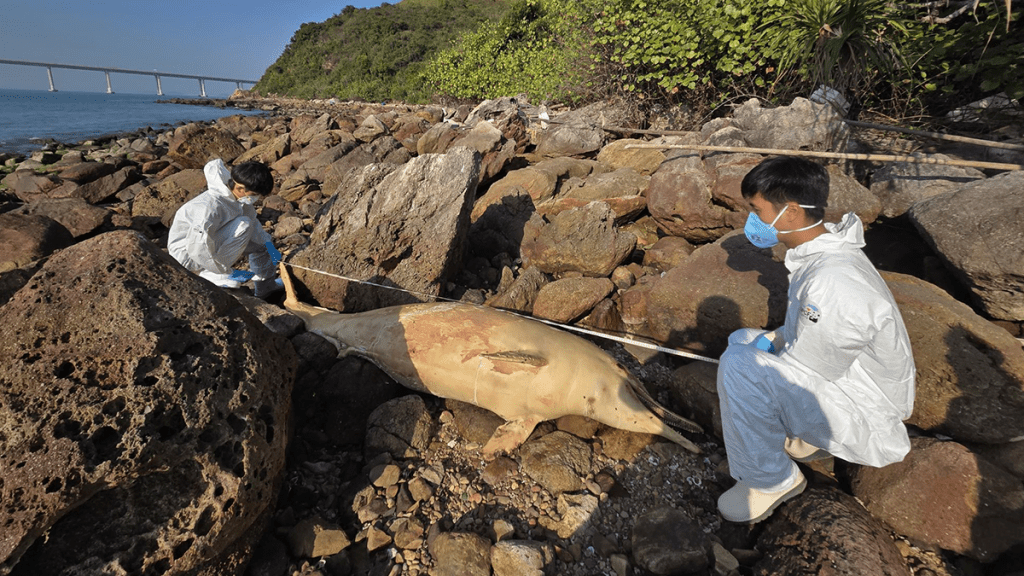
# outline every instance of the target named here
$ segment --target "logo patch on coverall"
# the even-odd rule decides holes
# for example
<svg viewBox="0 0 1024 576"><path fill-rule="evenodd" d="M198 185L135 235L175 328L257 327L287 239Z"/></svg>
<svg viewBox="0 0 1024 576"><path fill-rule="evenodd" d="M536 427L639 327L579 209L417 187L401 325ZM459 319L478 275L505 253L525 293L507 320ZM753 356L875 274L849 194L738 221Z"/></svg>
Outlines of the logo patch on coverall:
<svg viewBox="0 0 1024 576"><path fill-rule="evenodd" d="M816 323L820 318L820 310L815 306L811 304L806 304L801 311L801 315L812 323Z"/></svg>

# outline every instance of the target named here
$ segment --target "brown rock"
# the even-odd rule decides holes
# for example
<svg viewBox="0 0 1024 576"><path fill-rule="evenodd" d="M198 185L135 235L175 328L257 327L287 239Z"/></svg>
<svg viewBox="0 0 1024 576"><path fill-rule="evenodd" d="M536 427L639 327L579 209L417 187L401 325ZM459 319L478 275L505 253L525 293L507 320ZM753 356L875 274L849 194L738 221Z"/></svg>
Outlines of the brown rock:
<svg viewBox="0 0 1024 576"><path fill-rule="evenodd" d="M640 174L650 175L656 171L667 158L663 150L643 148L627 148L627 146L635 144L646 144L645 141L633 139L621 139L614 141L603 147L597 157L598 161L609 165L616 169L630 167Z"/></svg>
<svg viewBox="0 0 1024 576"><path fill-rule="evenodd" d="M608 278L565 278L543 286L540 290L533 308L533 315L558 322L572 322L585 314L614 290L614 284Z"/></svg>
<svg viewBox="0 0 1024 576"><path fill-rule="evenodd" d="M445 399L446 406L452 413L454 417L454 423L461 436L469 442L483 445L489 440L497 428L505 423L504 419L490 411L471 404L450 399Z"/></svg>
<svg viewBox="0 0 1024 576"><path fill-rule="evenodd" d="M681 510L667 507L663 507L645 513L635 519L632 534L632 543L633 557L639 566L657 575L682 574L689 574L703 571L708 565L708 554L711 548L711 542L700 526Z"/></svg>
<svg viewBox="0 0 1024 576"><path fill-rule="evenodd" d="M350 545L351 541L348 536L341 528L318 517L304 519L291 529L288 536L291 551L294 556L301 558L318 558L337 554Z"/></svg>
<svg viewBox="0 0 1024 576"><path fill-rule="evenodd" d="M0 562L27 574L169 571L189 573L228 555L244 566L247 556L237 548L239 541L262 532L262 518L277 493L276 481L284 466L289 399L297 358L283 338L268 331L231 296L188 273L154 244L133 231L104 234L57 253L0 311L0 354L9 360L0 366L5 385L0 392L0 466L4 490L20 495L0 512Z"/></svg>
<svg viewBox="0 0 1024 576"><path fill-rule="evenodd" d="M58 173L62 179L72 181L80 185L111 174L118 169L113 163L99 162L79 162L62 169Z"/></svg>
<svg viewBox="0 0 1024 576"><path fill-rule="evenodd" d="M644 253L643 265L652 267L660 271L667 271L684 261L694 251L694 246L683 238L672 236L667 236L660 239Z"/></svg>
<svg viewBox="0 0 1024 576"><path fill-rule="evenodd" d="M214 127L205 127L195 124L189 124L176 131L168 145L168 156L184 168L201 168L211 160L219 158L229 165L240 155L245 151L234 135L227 131Z"/></svg>
<svg viewBox="0 0 1024 576"><path fill-rule="evenodd" d="M92 204L100 204L110 199L123 189L139 181L143 177L134 166L127 166L113 173L79 186L71 195L83 199Z"/></svg>
<svg viewBox="0 0 1024 576"><path fill-rule="evenodd" d="M61 198L57 199L41 199L23 206L11 212L19 214L44 216L55 220L67 229L76 238L92 233L110 221L111 211L104 208L93 206L78 198Z"/></svg>
<svg viewBox="0 0 1024 576"><path fill-rule="evenodd" d="M432 575L437 576L490 576L491 572L490 555L491 542L479 535L468 533L453 533L449 532L441 534L430 543L430 553L436 562Z"/></svg>
<svg viewBox="0 0 1024 576"><path fill-rule="evenodd" d="M960 441L1003 443L1024 435L1024 420L1020 416L1024 411L1024 353L1019 342L1002 329L987 321L937 287L913 277L894 273L882 273L899 307L909 335L917 372L914 410L908 422L930 431L944 434Z"/></svg>
<svg viewBox="0 0 1024 576"><path fill-rule="evenodd" d="M993 560L1005 550L1024 542L1024 487L1018 479L955 442L941 442L928 438L914 438L910 454L902 461L882 468L858 467L853 472L852 491L872 514L912 540L936 546L986 562Z"/></svg>
<svg viewBox="0 0 1024 576"><path fill-rule="evenodd" d="M524 266L535 266L543 272L554 274L569 272L579 272L589 276L607 276L632 253L636 243L636 237L629 233L624 233L614 228L614 214L606 203L594 202L582 208L559 213L548 224L537 214L528 221L524 230L521 252Z"/></svg>
<svg viewBox="0 0 1024 576"><path fill-rule="evenodd" d="M648 286L640 283L623 294L623 303L627 302L626 294L633 292L645 302L637 309L631 310L631 315L643 313L648 335L671 346L683 346L717 356L726 348L728 334L742 327L775 328L783 323L787 299L788 273L783 264L773 259L771 251L754 248L738 230L712 244L700 247L685 260ZM623 315L629 324L624 304Z"/></svg>
<svg viewBox="0 0 1024 576"><path fill-rule="evenodd" d="M61 179L54 174L38 174L31 170L16 170L2 179L2 184L6 186L8 192L13 194L26 203L36 199L44 196L61 185Z"/></svg>
<svg viewBox="0 0 1024 576"><path fill-rule="evenodd" d="M591 464L591 450L585 442L566 432L556 431L536 439L526 442L519 448L522 470L552 494L580 491L584 486L581 477L586 476Z"/></svg>
<svg viewBox="0 0 1024 576"><path fill-rule="evenodd" d="M70 246L73 242L73 236L64 226L47 216L6 213L0 215L0 272L7 272L26 265L51 254L55 251Z"/></svg>
<svg viewBox="0 0 1024 576"><path fill-rule="evenodd" d="M767 522L757 547L765 552L763 559L754 566L754 573L760 576L783 574L856 575L909 576L909 571L899 551L885 528L852 497L832 487L817 486L809 488L801 495L777 509Z"/></svg>
<svg viewBox="0 0 1024 576"><path fill-rule="evenodd" d="M169 225L174 213L182 204L203 192L206 188L206 180L202 169L193 169L177 172L135 195L131 205L132 217L151 217L158 218L167 217L166 225Z"/></svg>
<svg viewBox="0 0 1024 576"><path fill-rule="evenodd" d="M652 175L647 193L648 209L660 228L670 235L682 237L689 241L701 243L715 240L733 229L741 229L747 216L746 206L740 197L739 184L743 175L757 164L760 159L753 159L748 155L722 155L709 167L696 156L680 157L666 162ZM722 179L721 185L717 181L718 177Z"/></svg>

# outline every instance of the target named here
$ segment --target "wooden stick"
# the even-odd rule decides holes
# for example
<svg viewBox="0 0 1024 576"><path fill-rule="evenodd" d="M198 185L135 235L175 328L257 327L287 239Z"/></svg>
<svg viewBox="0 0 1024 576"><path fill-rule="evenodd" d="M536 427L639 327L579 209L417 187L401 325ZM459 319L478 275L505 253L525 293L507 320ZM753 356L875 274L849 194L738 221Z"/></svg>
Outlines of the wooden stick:
<svg viewBox="0 0 1024 576"><path fill-rule="evenodd" d="M849 120L845 120L846 124L856 127L875 129L898 132L913 135L920 135L932 138L967 143L996 148L1024 151L1024 145L993 141L928 131L917 130L859 121Z"/></svg>
<svg viewBox="0 0 1024 576"><path fill-rule="evenodd" d="M997 170L1019 170L1024 169L1024 165L1003 163L957 160L945 160L932 157L916 155L861 154L761 148L676 144L629 144L624 148L675 149L681 149L701 151L738 152L773 155L784 155L840 159L915 163L959 166L992 169Z"/></svg>

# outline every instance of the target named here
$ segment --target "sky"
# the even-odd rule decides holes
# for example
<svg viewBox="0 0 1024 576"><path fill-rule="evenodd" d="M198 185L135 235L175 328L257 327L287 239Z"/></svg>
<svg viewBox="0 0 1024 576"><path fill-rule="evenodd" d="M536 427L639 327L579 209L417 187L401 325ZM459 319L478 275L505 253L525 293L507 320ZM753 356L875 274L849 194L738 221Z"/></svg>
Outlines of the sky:
<svg viewBox="0 0 1024 576"><path fill-rule="evenodd" d="M381 0L158 0L0 0L0 59L180 73L257 81L268 67L275 62L302 23L324 21L350 5L360 8L380 6ZM0 88L47 90L49 86L45 67L0 64ZM106 81L103 72L53 68L54 82L58 91L106 92ZM111 73L111 82L114 93L156 94L156 82L154 77ZM161 78L164 95L194 97L199 95L198 80ZM234 83L206 81L207 96L226 97L236 88Z"/></svg>

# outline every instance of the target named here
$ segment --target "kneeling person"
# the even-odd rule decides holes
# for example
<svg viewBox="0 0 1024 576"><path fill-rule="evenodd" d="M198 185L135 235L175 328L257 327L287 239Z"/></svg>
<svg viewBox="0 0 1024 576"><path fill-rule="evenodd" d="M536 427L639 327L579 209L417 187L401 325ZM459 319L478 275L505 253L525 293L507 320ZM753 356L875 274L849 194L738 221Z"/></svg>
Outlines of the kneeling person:
<svg viewBox="0 0 1024 576"><path fill-rule="evenodd" d="M221 287L236 288L247 279L246 274L232 270L232 266L243 256L247 255L257 297L265 298L280 288L276 266L281 254L274 248L271 237L262 229L253 206L256 199L270 193L274 185L270 169L260 162L248 162L237 165L229 172L221 159L208 162L204 168L208 189L179 208L176 213L169 232L168 249L170 255L189 270Z"/></svg>
<svg viewBox="0 0 1024 576"><path fill-rule="evenodd" d="M720 496L718 507L724 519L736 522L756 522L765 519L781 503L803 491L806 481L795 462L831 455L862 465L879 467L902 460L911 447L903 421L913 412L915 367L909 340L900 312L889 289L861 249L865 245L862 222L850 212L837 225L822 223L830 184L824 167L801 158L777 157L763 161L744 177L740 190L752 209L744 233L757 247L768 248L781 241L788 249L784 262L789 271L788 305L784 325L772 333L747 328L734 332L720 361L717 383L729 470L738 483Z"/></svg>

